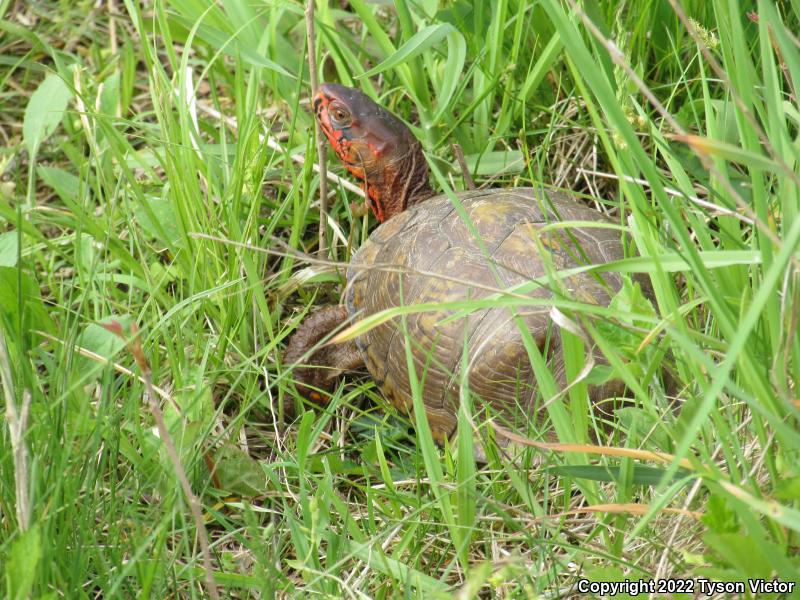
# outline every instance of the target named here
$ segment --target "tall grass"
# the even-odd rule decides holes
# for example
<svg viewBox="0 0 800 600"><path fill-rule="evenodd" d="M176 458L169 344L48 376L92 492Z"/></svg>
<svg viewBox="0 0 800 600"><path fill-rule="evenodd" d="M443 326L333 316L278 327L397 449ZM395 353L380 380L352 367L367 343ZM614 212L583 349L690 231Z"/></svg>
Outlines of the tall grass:
<svg viewBox="0 0 800 600"><path fill-rule="evenodd" d="M136 325L166 423L205 515L218 589L223 597L273 596L374 597L526 597L570 595L577 580L697 577L734 581L755 577L799 580L800 484L798 419L800 266L800 55L798 2L587 2L468 2L317 3L320 78L356 85L410 122L427 150L441 190L464 187L450 148L458 142L479 185L557 185L596 203L631 234L630 258L612 268L646 274L655 289L654 306L629 289L607 311L564 301L558 309L595 340L635 401L599 424L579 386L546 409L547 417L530 438L554 430L577 451L531 449L512 464L487 444L488 464L475 465L471 435L448 448L435 447L420 413L414 429L388 406L368 377L347 377L324 409L304 405L280 356L286 339L311 307L339 301L343 270L303 258L315 250L319 218L302 6L296 3L181 0L118 3L0 3L0 172L0 383L10 423L0 433L0 558L8 597L186 597L206 594L196 527L144 400L146 385L128 345L102 325ZM345 263L373 226L351 212L352 194L335 185L330 210L331 257ZM584 339L563 331L566 372L575 375L585 366ZM545 397L550 397L547 368L530 343ZM466 395L458 419L465 430L474 410ZM276 152L261 141L268 133L285 149ZM30 397L27 428L18 426ZM594 438L609 447L601 452L587 443Z"/></svg>

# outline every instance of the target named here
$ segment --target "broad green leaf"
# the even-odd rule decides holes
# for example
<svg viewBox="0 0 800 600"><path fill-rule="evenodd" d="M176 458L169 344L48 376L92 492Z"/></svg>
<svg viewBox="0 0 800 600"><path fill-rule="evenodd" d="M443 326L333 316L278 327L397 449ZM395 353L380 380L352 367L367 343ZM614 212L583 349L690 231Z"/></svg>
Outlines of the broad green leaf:
<svg viewBox="0 0 800 600"><path fill-rule="evenodd" d="M181 235L173 203L166 198L155 198L147 196L141 204L135 206L133 211L136 219L146 233L173 250L177 249L181 241Z"/></svg>
<svg viewBox="0 0 800 600"><path fill-rule="evenodd" d="M17 264L18 252L18 232L13 230L2 234L0 234L0 267L13 267Z"/></svg>
<svg viewBox="0 0 800 600"><path fill-rule="evenodd" d="M117 355L125 346L125 340L104 328L101 324L116 320L121 324L124 331L128 331L131 320L129 316L107 317L99 323L90 323L78 337L75 343L79 348L84 349L107 361L113 361L117 359ZM75 362L82 377L90 378L98 376L105 366L104 361L82 356Z"/></svg>
<svg viewBox="0 0 800 600"><path fill-rule="evenodd" d="M732 533L738 531L741 525L736 513L731 507L728 498L718 493L713 493L709 497L706 503L706 510L701 520L711 533Z"/></svg>
<svg viewBox="0 0 800 600"><path fill-rule="evenodd" d="M752 511L769 517L775 521L800 533L800 510L790 505L784 505L770 499L761 499L749 491L743 488L725 481L718 481L717 483L734 497L748 505Z"/></svg>
<svg viewBox="0 0 800 600"><path fill-rule="evenodd" d="M23 137L30 155L35 157L42 142L46 140L54 131L60 122L72 96L72 92L58 75L51 73L44 80L31 96L25 111L23 122Z"/></svg>
<svg viewBox="0 0 800 600"><path fill-rule="evenodd" d="M609 308L615 311L619 317L615 320L599 320L596 326L605 339L621 351L629 360L634 358L647 332L646 324L642 322L641 314L655 319L657 315L649 301L642 292L638 283L634 283L627 277L623 277L621 289L610 299ZM640 326L639 328L631 327L635 325Z"/></svg>
<svg viewBox="0 0 800 600"><path fill-rule="evenodd" d="M639 407L633 406L625 406L614 411L614 417L621 427L630 432L636 423L636 428L640 433L645 430L648 447L661 450L668 453L671 449L668 425L664 424L664 419L660 416L656 416Z"/></svg>
<svg viewBox="0 0 800 600"><path fill-rule="evenodd" d="M29 598L35 581L38 564L42 556L41 534L38 526L34 526L23 533L15 540L11 546L5 566L5 574L7 597L11 600L24 600Z"/></svg>
<svg viewBox="0 0 800 600"><path fill-rule="evenodd" d="M105 79L102 85L102 90L100 96L100 112L110 116L116 116L120 103L120 72L115 72Z"/></svg>
<svg viewBox="0 0 800 600"><path fill-rule="evenodd" d="M214 462L216 469L216 473L224 491L248 498L263 494L267 484L267 479L264 473L264 469L248 454L235 446L225 445L214 453Z"/></svg>
<svg viewBox="0 0 800 600"><path fill-rule="evenodd" d="M746 574L750 577L756 577L769 578L773 570L773 565L759 553L752 551L760 545L750 536L744 535L740 532L732 533L712 533L708 532L703 538L706 544L710 547L729 565L733 566L741 574Z"/></svg>
<svg viewBox="0 0 800 600"><path fill-rule="evenodd" d="M77 200L80 190L81 180L74 175L60 168L45 166L37 166L37 173L47 186L53 189L57 193L60 198L66 202L71 202Z"/></svg>
<svg viewBox="0 0 800 600"><path fill-rule="evenodd" d="M793 501L800 497L800 476L794 476L778 481L775 491L775 496L782 500L789 501Z"/></svg>
<svg viewBox="0 0 800 600"><path fill-rule="evenodd" d="M33 330L53 331L52 321L43 304L38 284L34 278L24 271L20 272L17 267L0 266L0 312L0 325L6 320L5 324L11 331L12 337L29 336ZM20 316L20 308L24 314Z"/></svg>
<svg viewBox="0 0 800 600"><path fill-rule="evenodd" d="M439 42L452 33L456 33L455 29L449 24L440 24L427 26L413 36L394 53L390 57L366 72L356 77L358 79L372 76L404 63L422 53L426 50Z"/></svg>
<svg viewBox="0 0 800 600"><path fill-rule="evenodd" d="M95 247L93 237L83 234L83 235L72 237L75 265L86 272L91 272L97 256L97 251Z"/></svg>

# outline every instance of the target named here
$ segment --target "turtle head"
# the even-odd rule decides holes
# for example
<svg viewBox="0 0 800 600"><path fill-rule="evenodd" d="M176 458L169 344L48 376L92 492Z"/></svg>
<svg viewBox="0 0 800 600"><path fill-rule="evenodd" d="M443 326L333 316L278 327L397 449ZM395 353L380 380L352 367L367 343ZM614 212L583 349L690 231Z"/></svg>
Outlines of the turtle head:
<svg viewBox="0 0 800 600"><path fill-rule="evenodd" d="M383 222L412 205L431 196L427 162L419 142L405 123L393 114L380 106L359 90L336 84L327 83L321 85L313 103L316 117L329 142L347 170L364 183L370 207L379 221Z"/></svg>

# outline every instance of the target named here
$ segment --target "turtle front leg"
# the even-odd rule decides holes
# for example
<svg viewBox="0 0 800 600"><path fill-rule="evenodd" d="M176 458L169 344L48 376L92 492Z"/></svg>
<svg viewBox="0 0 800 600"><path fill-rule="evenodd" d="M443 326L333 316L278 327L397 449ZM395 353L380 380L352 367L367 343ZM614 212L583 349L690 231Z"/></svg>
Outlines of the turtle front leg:
<svg viewBox="0 0 800 600"><path fill-rule="evenodd" d="M344 372L356 369L364 365L364 361L354 341L319 346L338 329L346 323L348 316L346 308L342 306L329 306L312 313L300 325L290 339L284 355L284 363L288 365L297 365L293 370L297 390L304 397L318 404L326 403L328 399L321 391L331 392L336 378Z"/></svg>

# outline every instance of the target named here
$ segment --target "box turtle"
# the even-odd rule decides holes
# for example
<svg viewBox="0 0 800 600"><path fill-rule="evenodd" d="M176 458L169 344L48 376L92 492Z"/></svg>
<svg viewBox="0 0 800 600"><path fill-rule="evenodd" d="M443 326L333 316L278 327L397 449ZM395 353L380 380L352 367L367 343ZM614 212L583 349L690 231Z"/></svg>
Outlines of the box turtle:
<svg viewBox="0 0 800 600"><path fill-rule="evenodd" d="M435 195L430 186L428 165L418 140L401 120L357 90L335 84L323 84L312 102L319 125L348 171L363 182L370 207L381 224L355 254L348 267L345 305L325 308L307 317L289 341L284 362L298 365L293 371L299 392L306 397L319 402L341 372L365 365L384 395L405 414L413 410L405 343L410 342L414 369L423 386L423 397L431 430L440 442L455 432L463 349L468 351L468 384L476 400L476 411L487 406L491 415L518 425L530 419L537 386L520 327L530 333L562 388L566 385L559 338L550 318L551 306L500 303L504 290L527 283L525 297L547 299L559 292L583 302L606 305L622 283L617 273L579 273L562 279L556 290L546 273L624 258L619 232L605 216L566 194L532 188L470 190L456 194L463 210L456 208L447 195ZM453 310L428 310L405 315L405 329L399 317L371 329L352 342L319 346L320 342L346 323L398 306L470 300L489 299L488 305L467 315ZM618 394L622 387L615 383L589 391L593 400ZM591 222L592 226L557 226L563 221Z"/></svg>

